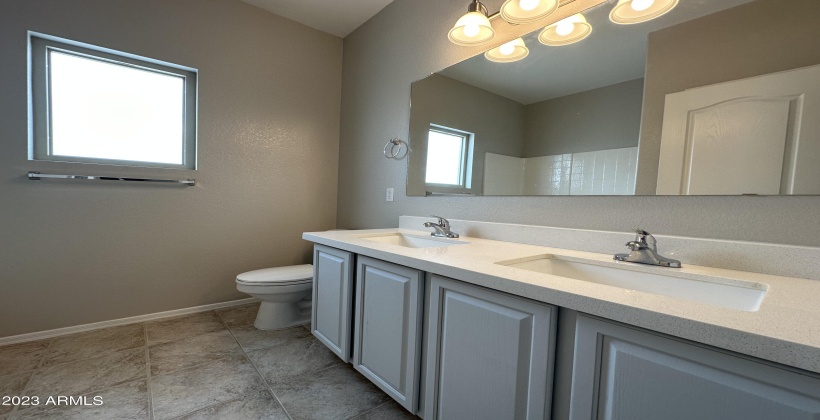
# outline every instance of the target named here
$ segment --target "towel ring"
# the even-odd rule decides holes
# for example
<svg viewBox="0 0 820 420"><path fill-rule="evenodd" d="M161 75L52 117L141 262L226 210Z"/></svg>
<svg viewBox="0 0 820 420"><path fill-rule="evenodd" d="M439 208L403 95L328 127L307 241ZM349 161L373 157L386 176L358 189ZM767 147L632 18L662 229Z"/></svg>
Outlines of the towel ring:
<svg viewBox="0 0 820 420"><path fill-rule="evenodd" d="M406 142L398 138L394 138L389 141L384 147L383 152L386 158L399 160L405 157L410 149ZM401 151L404 150L404 153Z"/></svg>

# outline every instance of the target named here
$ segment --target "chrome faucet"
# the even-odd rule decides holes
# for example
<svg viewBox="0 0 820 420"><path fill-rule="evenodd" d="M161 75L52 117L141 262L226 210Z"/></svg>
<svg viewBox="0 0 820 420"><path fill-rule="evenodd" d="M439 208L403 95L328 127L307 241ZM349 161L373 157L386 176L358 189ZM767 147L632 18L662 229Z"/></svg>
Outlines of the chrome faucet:
<svg viewBox="0 0 820 420"><path fill-rule="evenodd" d="M451 232L450 228L450 224L448 220L442 217L433 215L430 217L434 217L438 219L438 223L426 222L424 224L425 227L431 227L435 229L435 232L431 232L431 236L440 237L453 238L457 238L460 236L456 233Z"/></svg>
<svg viewBox="0 0 820 420"><path fill-rule="evenodd" d="M636 229L636 239L625 244L632 250L629 254L615 254L613 259L619 261L631 262L666 267L677 268L681 268L681 262L677 260L672 259L661 256L657 253L657 242L653 235L648 232L641 229Z"/></svg>

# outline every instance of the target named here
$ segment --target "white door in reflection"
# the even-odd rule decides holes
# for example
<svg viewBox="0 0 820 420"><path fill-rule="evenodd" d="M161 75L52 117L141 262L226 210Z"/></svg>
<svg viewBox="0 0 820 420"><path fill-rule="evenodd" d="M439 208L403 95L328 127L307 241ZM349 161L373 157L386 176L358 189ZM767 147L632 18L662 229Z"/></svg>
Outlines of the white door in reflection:
<svg viewBox="0 0 820 420"><path fill-rule="evenodd" d="M667 95L666 99L659 166L657 191L658 195L820 194L820 165L815 164L820 158L820 120L813 116L820 114L820 65L693 89Z"/></svg>

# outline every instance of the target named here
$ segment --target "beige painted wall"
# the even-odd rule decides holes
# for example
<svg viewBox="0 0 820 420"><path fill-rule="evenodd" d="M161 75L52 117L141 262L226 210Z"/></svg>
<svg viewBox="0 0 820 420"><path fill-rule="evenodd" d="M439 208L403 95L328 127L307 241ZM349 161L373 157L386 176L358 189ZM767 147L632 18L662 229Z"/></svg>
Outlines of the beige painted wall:
<svg viewBox="0 0 820 420"><path fill-rule="evenodd" d="M372 228L398 226L398 216L439 214L453 218L620 231L641 227L656 233L711 238L734 239L820 246L820 220L816 216L820 203L820 197L419 197L408 197L402 193L406 180L407 161L386 160L382 155L383 145L392 137L408 138L411 83L478 53L479 49L458 47L447 41L446 33L465 10L466 2L459 0L396 0L344 40L343 92L339 179L338 228ZM386 187L396 187L395 202L384 202ZM501 0L487 3L488 9L498 10ZM623 243L612 244L612 252L622 252Z"/></svg>
<svg viewBox="0 0 820 420"><path fill-rule="evenodd" d="M474 133L474 144L471 193L482 194L485 157L487 152L506 155L521 156L522 148L524 120L524 106L517 102L442 75L436 74L415 83L412 88L412 98L417 105L411 111L411 132L414 136L409 141L412 152L409 157L409 165L414 176L408 177L407 194L424 195L428 188L425 183L427 147L427 134L431 123ZM486 118L486 113L492 113L493 119Z"/></svg>
<svg viewBox="0 0 820 420"><path fill-rule="evenodd" d="M522 157L532 157L613 149L637 146L639 137L643 83L643 79L637 79L535 103L525 106L524 151Z"/></svg>
<svg viewBox="0 0 820 420"><path fill-rule="evenodd" d="M231 300L247 297L235 290L235 274L258 268L310 262L310 244L301 240L301 233L335 227L342 50L342 40L234 0L3 0L0 4L0 337ZM198 172L125 168L114 169L87 165L27 161L26 84L26 30L36 31L199 68L199 168ZM196 178L199 185L192 187L25 180L28 170L61 173Z"/></svg>
<svg viewBox="0 0 820 420"><path fill-rule="evenodd" d="M820 25L818 21L820 6L817 0L758 0L753 2L652 33L649 37L638 169L639 176L635 191L639 194L654 194L656 189L665 95L687 89L813 65L820 64Z"/></svg>

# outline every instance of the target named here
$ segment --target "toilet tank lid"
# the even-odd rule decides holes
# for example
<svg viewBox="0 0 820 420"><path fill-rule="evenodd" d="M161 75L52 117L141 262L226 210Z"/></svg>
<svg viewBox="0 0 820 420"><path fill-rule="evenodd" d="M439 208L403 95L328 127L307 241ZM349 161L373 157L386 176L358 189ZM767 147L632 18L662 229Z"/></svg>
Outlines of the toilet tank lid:
<svg viewBox="0 0 820 420"><path fill-rule="evenodd" d="M288 266L260 269L239 274L236 278L238 281L254 283L255 282L284 282L311 279L313 274L313 268L312 264L304 264L302 265Z"/></svg>

